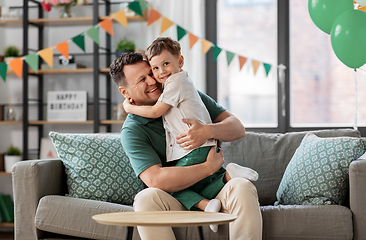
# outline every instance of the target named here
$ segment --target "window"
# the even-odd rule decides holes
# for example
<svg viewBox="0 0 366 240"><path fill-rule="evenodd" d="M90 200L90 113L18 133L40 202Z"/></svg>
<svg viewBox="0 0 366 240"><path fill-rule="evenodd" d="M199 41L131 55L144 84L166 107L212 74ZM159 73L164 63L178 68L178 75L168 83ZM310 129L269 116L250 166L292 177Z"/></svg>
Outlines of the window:
<svg viewBox="0 0 366 240"><path fill-rule="evenodd" d="M277 30L277 7L276 0L217 0L217 45L223 49L217 59L218 69L218 102L236 116L244 123L246 127L277 127ZM272 67L267 77L264 67L261 63L255 75L251 60L272 64ZM225 50L237 54L228 67ZM239 64L238 56L242 56L248 58L241 70Z"/></svg>
<svg viewBox="0 0 366 240"><path fill-rule="evenodd" d="M337 58L332 49L330 36L319 29L312 21L308 12L308 1L302 0L300 1L290 1L290 95L290 109L291 117L290 121L292 127L313 127L317 126L326 127L330 127L353 126L355 118L356 107L355 88L355 77L359 79L357 92L358 100L358 106L363 106L366 102L366 75L363 70L358 70L356 75L352 69L346 66ZM366 125L366 108L358 107L358 115L357 119L358 125Z"/></svg>

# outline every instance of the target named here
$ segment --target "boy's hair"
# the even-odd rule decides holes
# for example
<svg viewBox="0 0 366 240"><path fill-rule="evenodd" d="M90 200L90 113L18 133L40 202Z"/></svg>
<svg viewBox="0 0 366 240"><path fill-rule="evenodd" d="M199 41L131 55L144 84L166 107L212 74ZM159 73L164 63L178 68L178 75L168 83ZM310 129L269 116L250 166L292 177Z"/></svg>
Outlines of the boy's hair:
<svg viewBox="0 0 366 240"><path fill-rule="evenodd" d="M148 61L150 61L153 57L161 54L163 50L165 50L169 51L172 55L176 56L180 56L181 54L181 47L179 42L171 39L170 37L160 37L153 41L153 42L147 49L145 52Z"/></svg>
<svg viewBox="0 0 366 240"><path fill-rule="evenodd" d="M110 70L109 73L113 80L117 85L118 86L127 86L126 78L123 70L124 66L128 65L132 65L140 62L145 61L142 54L141 53L133 52L127 52L129 53L124 53L122 54L113 61L110 66Z"/></svg>

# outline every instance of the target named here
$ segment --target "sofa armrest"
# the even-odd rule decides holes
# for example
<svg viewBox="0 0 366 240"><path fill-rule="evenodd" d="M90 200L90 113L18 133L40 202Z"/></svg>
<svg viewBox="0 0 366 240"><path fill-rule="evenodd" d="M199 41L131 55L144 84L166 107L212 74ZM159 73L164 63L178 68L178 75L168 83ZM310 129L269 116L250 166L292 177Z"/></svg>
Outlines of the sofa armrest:
<svg viewBox="0 0 366 240"><path fill-rule="evenodd" d="M46 195L65 195L65 190L66 180L64 176L64 168L60 159L53 159L51 160L34 160L22 161L14 165L12 171L12 176L13 194L15 214L15 227L14 231L16 240L33 240L38 239L38 233L34 223L37 206L40 199Z"/></svg>
<svg viewBox="0 0 366 240"><path fill-rule="evenodd" d="M366 227L365 229L366 223L366 159L359 159L351 162L349 170L350 192L350 208L353 214L354 240L366 239Z"/></svg>

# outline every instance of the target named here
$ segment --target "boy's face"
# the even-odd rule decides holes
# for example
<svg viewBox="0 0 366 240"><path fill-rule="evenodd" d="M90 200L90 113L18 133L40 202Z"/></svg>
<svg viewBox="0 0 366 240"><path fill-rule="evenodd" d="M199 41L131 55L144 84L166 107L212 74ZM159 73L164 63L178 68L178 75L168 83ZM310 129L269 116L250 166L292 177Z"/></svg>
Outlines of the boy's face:
<svg viewBox="0 0 366 240"><path fill-rule="evenodd" d="M161 83L165 83L166 79L170 77L172 75L181 71L181 69L184 63L184 59L182 55L178 56L175 56L168 51L167 50L163 50L160 55L154 56L150 61L151 68L154 76L157 81Z"/></svg>

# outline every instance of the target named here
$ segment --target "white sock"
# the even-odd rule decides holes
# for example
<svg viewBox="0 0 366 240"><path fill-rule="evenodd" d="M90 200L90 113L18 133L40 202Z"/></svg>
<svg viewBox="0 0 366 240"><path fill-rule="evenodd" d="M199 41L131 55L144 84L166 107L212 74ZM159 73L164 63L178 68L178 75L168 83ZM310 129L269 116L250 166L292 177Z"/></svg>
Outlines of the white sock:
<svg viewBox="0 0 366 240"><path fill-rule="evenodd" d="M241 166L235 163L229 163L226 167L226 171L227 171L231 178L239 178L237 177L245 178L252 181L257 181L259 176L257 172L254 170L253 169Z"/></svg>
<svg viewBox="0 0 366 240"><path fill-rule="evenodd" d="M217 199L213 199L211 200L210 200L206 207L204 211L207 212L219 212L221 208L221 201ZM214 232L217 232L218 230L218 225L214 224L216 225L210 225L210 229Z"/></svg>

